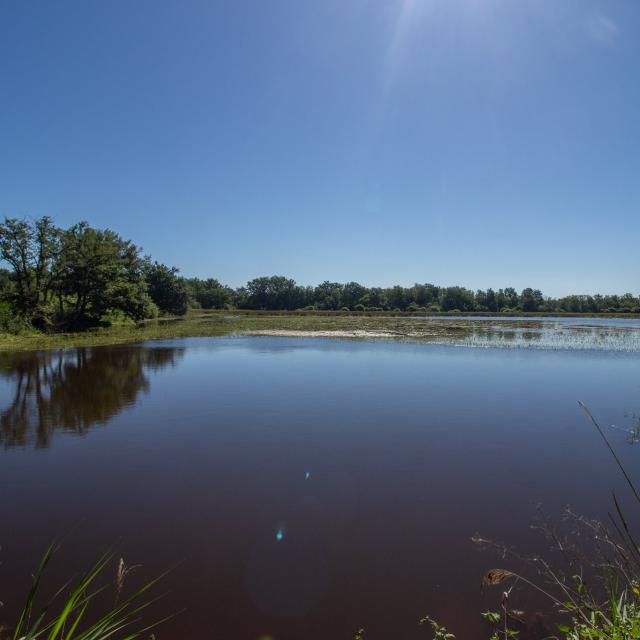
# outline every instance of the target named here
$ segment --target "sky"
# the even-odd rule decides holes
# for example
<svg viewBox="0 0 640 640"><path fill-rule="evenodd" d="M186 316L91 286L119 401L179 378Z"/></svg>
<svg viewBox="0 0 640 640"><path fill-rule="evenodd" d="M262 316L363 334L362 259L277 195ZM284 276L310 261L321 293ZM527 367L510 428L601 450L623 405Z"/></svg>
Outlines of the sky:
<svg viewBox="0 0 640 640"><path fill-rule="evenodd" d="M384 286L422 282L478 288L535 287L548 294L640 292L640 1L626 0L112 0L0 1L0 217L52 217L63 227L84 219L98 228L110 227L161 262L179 267L184 276L214 277L235 287L259 275L284 274L307 286L326 280Z"/></svg>

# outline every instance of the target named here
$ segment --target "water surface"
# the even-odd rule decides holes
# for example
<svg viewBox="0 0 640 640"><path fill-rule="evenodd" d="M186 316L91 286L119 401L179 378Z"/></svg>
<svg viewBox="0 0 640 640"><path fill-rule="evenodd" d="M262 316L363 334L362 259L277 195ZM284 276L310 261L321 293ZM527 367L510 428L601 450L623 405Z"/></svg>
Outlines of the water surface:
<svg viewBox="0 0 640 640"><path fill-rule="evenodd" d="M618 351L580 350L475 349L436 345L298 338L226 337L0 356L0 489L2 497L0 593L7 621L16 610L37 557L55 535L67 540L51 576L60 580L85 567L101 549L114 545L130 564L141 563L140 577L148 577L177 564L165 583L169 591L162 610L188 610L162 628L157 638L213 638L299 640L351 638L359 627L367 628L366 640L426 637L416 622L427 613L437 617L466 639L487 637L478 612L494 605L497 593L479 593L480 575L498 561L492 554L479 552L470 539L476 533L506 541L522 550L540 552L546 545L529 526L540 502L548 512L559 516L565 503L588 515L603 515L609 507L610 488L621 487L614 465L575 402L583 399L602 422L620 426L609 433L627 463L636 465L636 449L625 444L631 413L640 408L639 354Z"/></svg>

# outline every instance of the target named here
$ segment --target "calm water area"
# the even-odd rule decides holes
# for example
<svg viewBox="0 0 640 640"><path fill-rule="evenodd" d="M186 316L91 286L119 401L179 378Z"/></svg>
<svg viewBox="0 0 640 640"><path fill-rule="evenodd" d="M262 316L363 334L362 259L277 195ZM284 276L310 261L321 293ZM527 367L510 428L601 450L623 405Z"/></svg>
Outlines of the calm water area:
<svg viewBox="0 0 640 640"><path fill-rule="evenodd" d="M532 527L540 508L560 522L565 505L589 517L606 517L613 488L625 495L619 472L576 401L585 401L633 474L638 468L640 450L633 444L640 404L640 323L636 321L546 321L536 332L538 348L527 348L527 326L515 327L511 346L498 320L490 319L497 341L477 349L454 339L448 344L309 338L231 336L0 355L0 601L0 622L15 619L39 556L54 537L64 540L48 580L57 586L86 567L106 548L112 548L130 564L142 564L131 577L134 583L174 567L164 580L162 613L185 610L157 631L157 639L196 639L351 640L359 627L367 629L366 640L431 637L417 622L426 614L436 617L461 638L473 640L488 636L478 612L495 607L500 591L479 589L484 571L507 563L490 550L480 550L471 538L478 535L504 542L524 553L544 553L549 543Z"/></svg>

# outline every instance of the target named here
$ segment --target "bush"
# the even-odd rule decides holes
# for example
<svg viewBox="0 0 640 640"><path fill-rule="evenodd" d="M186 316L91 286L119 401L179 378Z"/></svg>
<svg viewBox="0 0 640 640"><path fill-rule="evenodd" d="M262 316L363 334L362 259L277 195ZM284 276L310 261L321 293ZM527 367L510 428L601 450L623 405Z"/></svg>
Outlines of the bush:
<svg viewBox="0 0 640 640"><path fill-rule="evenodd" d="M23 319L18 316L9 302L0 302L0 333L19 334L30 328L30 325Z"/></svg>

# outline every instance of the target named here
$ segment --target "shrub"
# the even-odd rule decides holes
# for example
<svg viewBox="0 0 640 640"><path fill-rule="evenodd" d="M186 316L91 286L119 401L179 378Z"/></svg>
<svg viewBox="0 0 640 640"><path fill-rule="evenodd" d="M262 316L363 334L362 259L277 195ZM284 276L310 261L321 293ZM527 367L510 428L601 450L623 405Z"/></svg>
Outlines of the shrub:
<svg viewBox="0 0 640 640"><path fill-rule="evenodd" d="M4 333L17 334L21 333L28 329L30 324L18 316L9 302L0 302L0 332Z"/></svg>

